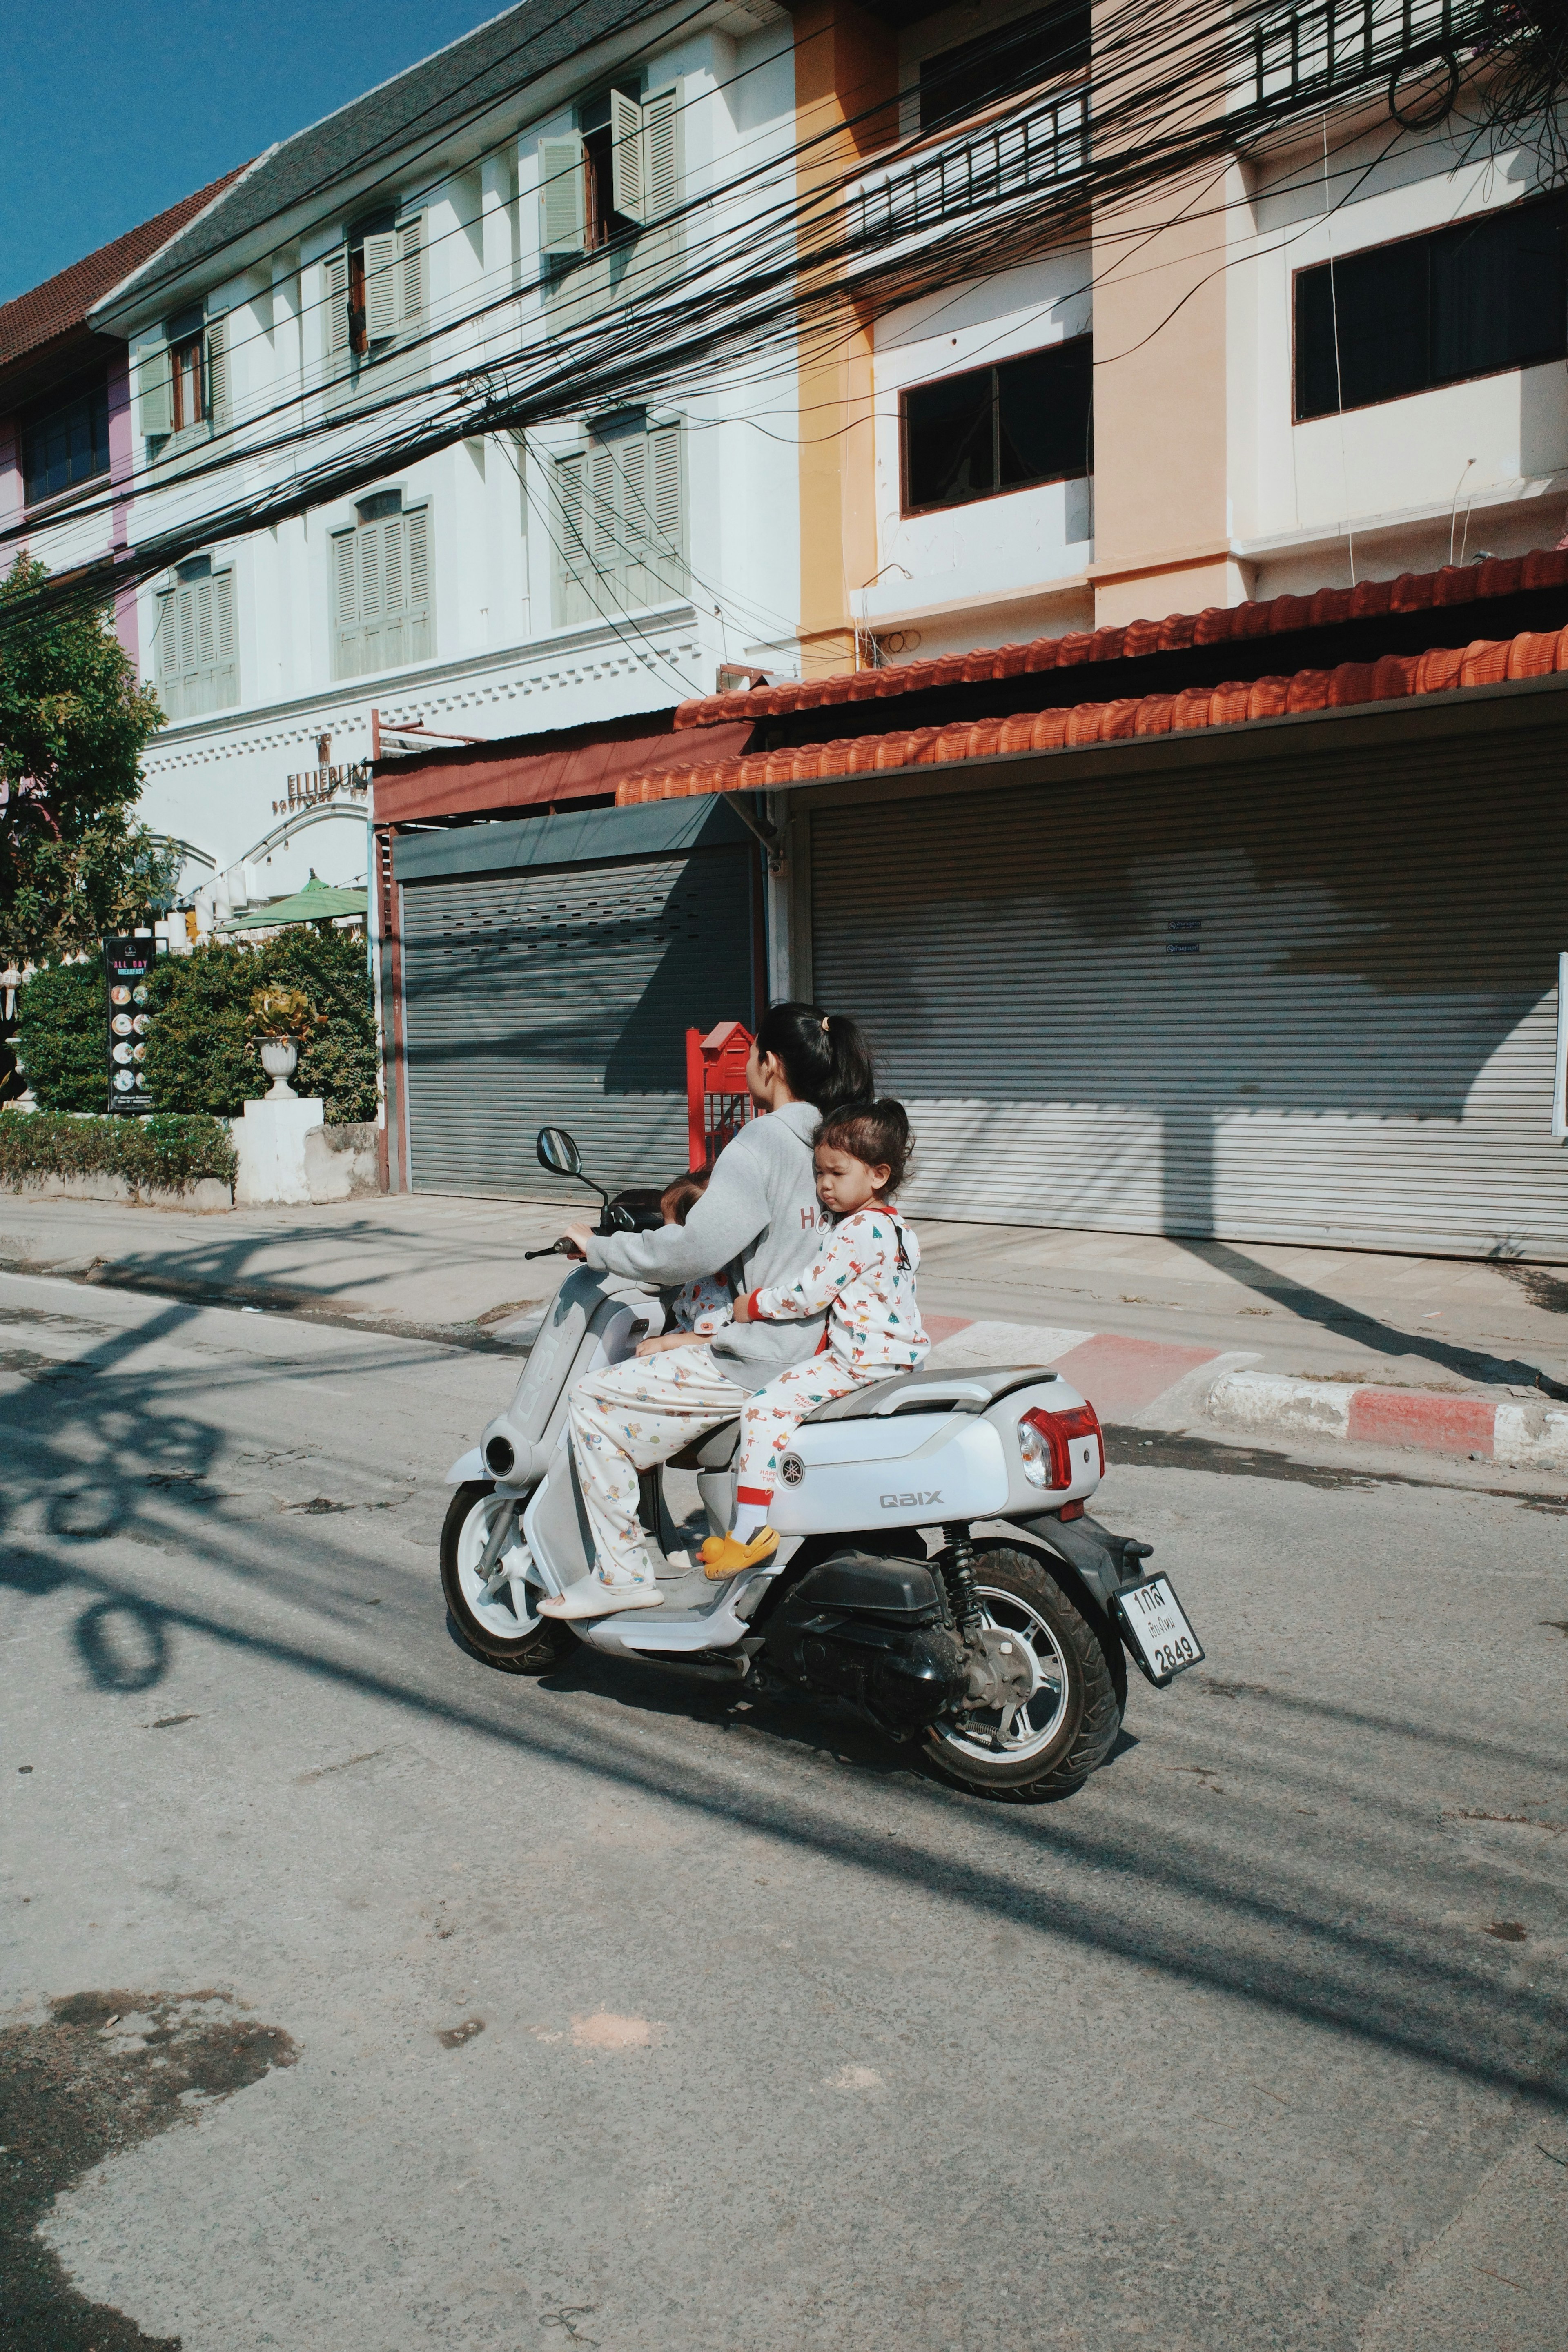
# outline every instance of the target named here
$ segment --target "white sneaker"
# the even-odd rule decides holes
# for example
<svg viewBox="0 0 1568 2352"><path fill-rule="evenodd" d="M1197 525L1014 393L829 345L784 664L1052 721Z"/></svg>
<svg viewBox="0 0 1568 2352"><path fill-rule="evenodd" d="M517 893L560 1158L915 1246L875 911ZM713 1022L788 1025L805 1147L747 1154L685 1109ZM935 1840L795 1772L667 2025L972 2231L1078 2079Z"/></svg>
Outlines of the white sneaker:
<svg viewBox="0 0 1568 2352"><path fill-rule="evenodd" d="M539 1615L566 1622L595 1619L629 1610L662 1606L663 1595L653 1581L609 1585L592 1573L574 1582L559 1597L547 1597L539 1603Z"/></svg>

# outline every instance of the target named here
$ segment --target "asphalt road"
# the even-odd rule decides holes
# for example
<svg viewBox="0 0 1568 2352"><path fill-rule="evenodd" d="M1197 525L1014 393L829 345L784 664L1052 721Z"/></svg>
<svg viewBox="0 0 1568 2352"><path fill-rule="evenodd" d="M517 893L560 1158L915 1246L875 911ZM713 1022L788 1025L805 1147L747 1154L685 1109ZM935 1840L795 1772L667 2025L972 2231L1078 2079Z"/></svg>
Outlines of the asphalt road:
<svg viewBox="0 0 1568 2352"><path fill-rule="evenodd" d="M55 1281L0 1276L3 1969L0 2037L6 2342L28 2352L111 2352L178 2339L186 2351L563 2352L1018 2351L1037 2347L1174 2352L1561 2352L1568 2185L1568 1520L1560 1499L1390 1461L1358 1473L1132 1439L1102 1489L1101 1516L1152 1540L1209 1646L1210 1664L1163 1696L1134 1683L1123 1747L1079 1796L1048 1808L996 1807L944 1788L846 1723L595 1661L539 1685L484 1671L453 1643L434 1574L446 1463L469 1443L516 1369L500 1357Z"/></svg>

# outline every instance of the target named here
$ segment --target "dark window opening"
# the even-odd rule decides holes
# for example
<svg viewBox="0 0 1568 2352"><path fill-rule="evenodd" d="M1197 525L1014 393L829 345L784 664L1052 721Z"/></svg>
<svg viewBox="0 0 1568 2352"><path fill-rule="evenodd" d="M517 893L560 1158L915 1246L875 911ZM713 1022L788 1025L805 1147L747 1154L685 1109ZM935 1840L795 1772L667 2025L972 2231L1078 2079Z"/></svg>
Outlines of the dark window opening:
<svg viewBox="0 0 1568 2352"><path fill-rule="evenodd" d="M207 415L206 379L204 334L199 331L170 345L173 428L176 432L205 421Z"/></svg>
<svg viewBox="0 0 1568 2352"><path fill-rule="evenodd" d="M1375 404L1439 386L1568 357L1568 196L1555 195L1301 269L1295 277L1295 413L1298 422Z"/></svg>
<svg viewBox="0 0 1568 2352"><path fill-rule="evenodd" d="M25 501L31 506L110 470L107 381L73 398L37 409L22 420L21 432Z"/></svg>
<svg viewBox="0 0 1568 2352"><path fill-rule="evenodd" d="M401 488L373 493L356 502L356 513L360 522L370 522L400 513L403 507L403 495Z"/></svg>
<svg viewBox="0 0 1568 2352"><path fill-rule="evenodd" d="M969 116L1010 94L1088 65L1090 52L1090 8L1080 0L1062 0L1060 5L998 27L985 35L921 61L919 76L920 129L926 131Z"/></svg>
<svg viewBox="0 0 1568 2352"><path fill-rule="evenodd" d="M1087 477L1092 467L1092 342L1084 335L1032 353L913 388L902 394L903 509L906 513L945 508L1039 484Z"/></svg>
<svg viewBox="0 0 1568 2352"><path fill-rule="evenodd" d="M638 224L616 211L614 201L614 170L610 95L607 91L579 107L577 120L583 142L584 196L584 250L591 253L636 232Z"/></svg>

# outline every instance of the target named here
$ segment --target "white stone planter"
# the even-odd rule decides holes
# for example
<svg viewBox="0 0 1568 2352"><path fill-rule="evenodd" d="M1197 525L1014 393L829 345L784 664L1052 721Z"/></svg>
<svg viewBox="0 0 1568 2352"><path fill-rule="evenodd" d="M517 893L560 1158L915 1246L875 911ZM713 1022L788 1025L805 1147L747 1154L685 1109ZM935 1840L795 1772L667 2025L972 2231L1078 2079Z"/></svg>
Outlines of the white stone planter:
<svg viewBox="0 0 1568 2352"><path fill-rule="evenodd" d="M274 1102L299 1100L288 1081L298 1065L298 1048L292 1037L267 1037L259 1041L260 1057L264 1070L273 1082L268 1094L263 1099Z"/></svg>

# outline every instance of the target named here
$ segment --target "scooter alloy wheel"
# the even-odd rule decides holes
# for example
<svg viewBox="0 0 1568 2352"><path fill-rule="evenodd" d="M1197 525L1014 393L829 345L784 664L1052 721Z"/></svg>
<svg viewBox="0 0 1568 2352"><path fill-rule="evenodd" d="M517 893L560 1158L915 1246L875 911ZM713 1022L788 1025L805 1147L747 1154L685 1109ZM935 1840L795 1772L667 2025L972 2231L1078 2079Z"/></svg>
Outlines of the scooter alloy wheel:
<svg viewBox="0 0 1568 2352"><path fill-rule="evenodd" d="M975 1790L1019 1801L1068 1793L1105 1759L1120 1729L1125 1687L1101 1635L1079 1610L1040 1555L1008 1547L975 1546L975 1583L992 1649L1012 1675L1000 1702L933 1727L926 1735L927 1755L943 1774Z"/></svg>
<svg viewBox="0 0 1568 2352"><path fill-rule="evenodd" d="M536 1675L550 1672L573 1649L574 1638L565 1626L540 1618L537 1605L543 1588L527 1580L530 1558L521 1522L521 1507L512 1497L497 1497L492 1482L468 1482L456 1490L440 1538L441 1579L448 1608L466 1644L485 1662L505 1671ZM509 1511L510 1524L488 1571L483 1562L502 1510Z"/></svg>

